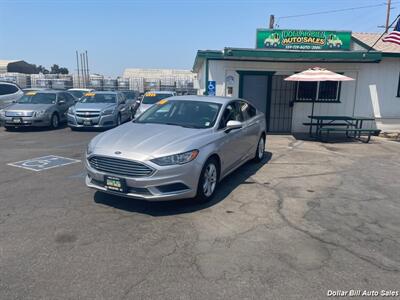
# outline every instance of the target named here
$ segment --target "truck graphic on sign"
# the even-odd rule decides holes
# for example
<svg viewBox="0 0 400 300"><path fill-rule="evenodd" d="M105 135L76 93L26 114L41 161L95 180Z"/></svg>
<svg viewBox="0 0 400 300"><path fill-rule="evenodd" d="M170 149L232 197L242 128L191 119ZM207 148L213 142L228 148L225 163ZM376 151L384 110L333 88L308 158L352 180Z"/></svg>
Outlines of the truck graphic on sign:
<svg viewBox="0 0 400 300"><path fill-rule="evenodd" d="M327 46L328 44L329 48L341 48L343 44L343 43L339 37L338 39L338 36L334 34L330 34L328 37L327 42Z"/></svg>
<svg viewBox="0 0 400 300"><path fill-rule="evenodd" d="M265 48L266 47L277 47L280 43L280 38L279 34L275 33L271 33L264 41Z"/></svg>

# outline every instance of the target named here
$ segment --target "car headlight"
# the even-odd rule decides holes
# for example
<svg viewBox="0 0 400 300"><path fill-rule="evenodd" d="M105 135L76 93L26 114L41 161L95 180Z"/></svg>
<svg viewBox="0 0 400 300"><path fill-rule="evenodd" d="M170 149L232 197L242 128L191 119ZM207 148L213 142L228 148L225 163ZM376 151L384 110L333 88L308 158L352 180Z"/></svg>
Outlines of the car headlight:
<svg viewBox="0 0 400 300"><path fill-rule="evenodd" d="M91 142L90 142L87 147L86 152L87 155L89 155L93 153L94 149L93 143Z"/></svg>
<svg viewBox="0 0 400 300"><path fill-rule="evenodd" d="M0 110L0 117L5 117L5 111L4 110Z"/></svg>
<svg viewBox="0 0 400 300"><path fill-rule="evenodd" d="M193 150L186 152L158 158L151 160L154 163L161 166L175 165L180 164L184 164L189 162L195 159L198 155L199 151L197 150Z"/></svg>
<svg viewBox="0 0 400 300"><path fill-rule="evenodd" d="M38 111L35 111L33 114L34 117L41 117L45 115L46 114L46 110L42 110Z"/></svg>
<svg viewBox="0 0 400 300"><path fill-rule="evenodd" d="M114 109L107 109L103 111L102 110L102 115L112 115L114 113Z"/></svg>
<svg viewBox="0 0 400 300"><path fill-rule="evenodd" d="M75 114L75 109L72 105L70 108L69 106L68 113L69 114Z"/></svg>

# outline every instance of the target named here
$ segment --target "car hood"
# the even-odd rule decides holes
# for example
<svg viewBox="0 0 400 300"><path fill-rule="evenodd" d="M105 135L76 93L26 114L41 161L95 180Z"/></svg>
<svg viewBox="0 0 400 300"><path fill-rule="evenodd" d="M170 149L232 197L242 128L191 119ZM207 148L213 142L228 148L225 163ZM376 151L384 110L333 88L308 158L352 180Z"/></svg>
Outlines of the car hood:
<svg viewBox="0 0 400 300"><path fill-rule="evenodd" d="M129 122L112 130L102 133L93 139L94 154L115 156L116 151L121 152L121 158L144 160L148 160L157 157L180 153L195 149L199 149L199 145L203 145L207 144L208 136L212 133L212 129L200 129L186 128L178 126L146 123L147 124L135 123Z"/></svg>
<svg viewBox="0 0 400 300"><path fill-rule="evenodd" d="M38 111L45 110L49 108L55 104L22 104L16 103L9 106L4 110L9 111Z"/></svg>
<svg viewBox="0 0 400 300"><path fill-rule="evenodd" d="M76 103L75 105L75 109L78 110L92 110L96 111L103 110L107 108L110 108L115 107L116 104L108 103Z"/></svg>

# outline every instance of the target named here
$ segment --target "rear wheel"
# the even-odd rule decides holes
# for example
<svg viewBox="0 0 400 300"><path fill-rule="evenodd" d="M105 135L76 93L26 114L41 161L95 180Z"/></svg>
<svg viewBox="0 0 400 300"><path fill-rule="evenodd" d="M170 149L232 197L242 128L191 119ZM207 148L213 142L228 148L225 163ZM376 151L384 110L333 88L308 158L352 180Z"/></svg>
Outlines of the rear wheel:
<svg viewBox="0 0 400 300"><path fill-rule="evenodd" d="M122 123L122 119L120 114L118 114L117 119L117 126L120 126Z"/></svg>
<svg viewBox="0 0 400 300"><path fill-rule="evenodd" d="M198 184L197 191L196 200L200 202L206 202L212 199L217 188L219 176L219 164L215 158L210 158L205 163L201 172Z"/></svg>
<svg viewBox="0 0 400 300"><path fill-rule="evenodd" d="M262 135L259 140L258 143L254 159L255 162L261 162L264 157L265 153L265 139L264 135Z"/></svg>
<svg viewBox="0 0 400 300"><path fill-rule="evenodd" d="M53 114L51 117L51 119L50 124L51 128L55 129L59 127L59 118L57 114Z"/></svg>

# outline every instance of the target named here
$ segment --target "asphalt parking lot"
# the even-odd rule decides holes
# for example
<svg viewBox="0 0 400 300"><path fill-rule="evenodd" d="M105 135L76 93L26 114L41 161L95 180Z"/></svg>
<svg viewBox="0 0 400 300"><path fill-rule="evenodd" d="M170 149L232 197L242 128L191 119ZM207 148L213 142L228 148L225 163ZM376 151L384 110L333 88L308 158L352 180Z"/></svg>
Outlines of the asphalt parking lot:
<svg viewBox="0 0 400 300"><path fill-rule="evenodd" d="M6 164L50 155L80 160L88 142L98 132L73 132L66 128L51 131L39 130L8 132L0 127L0 299L324 299L328 290L400 290L400 143L374 138L370 144L354 143L321 143L296 139L292 136L268 136L267 157L262 164L248 163L223 181L214 200L206 205L193 204L190 200L159 203L150 203L101 194L85 188L82 161L38 172Z"/></svg>

